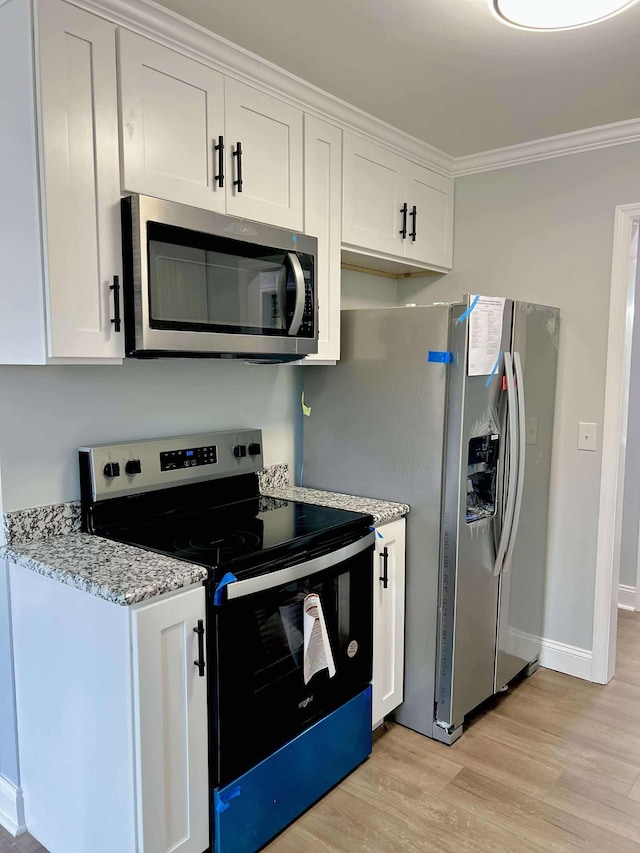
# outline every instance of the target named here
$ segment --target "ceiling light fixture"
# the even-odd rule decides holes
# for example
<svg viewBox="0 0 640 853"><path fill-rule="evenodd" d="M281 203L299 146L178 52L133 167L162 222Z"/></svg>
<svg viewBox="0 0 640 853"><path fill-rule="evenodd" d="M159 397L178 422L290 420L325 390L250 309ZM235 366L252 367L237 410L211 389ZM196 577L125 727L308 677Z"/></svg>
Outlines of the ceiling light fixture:
<svg viewBox="0 0 640 853"><path fill-rule="evenodd" d="M639 0L488 0L493 14L504 23L522 29L543 31L571 29L597 23L613 16L634 5Z"/></svg>

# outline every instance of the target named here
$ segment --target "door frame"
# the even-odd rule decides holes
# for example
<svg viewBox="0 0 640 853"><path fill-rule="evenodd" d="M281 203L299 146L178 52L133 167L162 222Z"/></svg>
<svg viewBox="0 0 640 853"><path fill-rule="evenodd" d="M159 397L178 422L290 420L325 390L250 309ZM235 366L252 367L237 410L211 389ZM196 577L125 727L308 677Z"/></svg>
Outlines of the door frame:
<svg viewBox="0 0 640 853"><path fill-rule="evenodd" d="M627 426L636 282L638 241L640 226L640 203L616 206L615 211L604 407L600 495L597 542L591 680L606 684L615 674L616 638L624 478L626 455Z"/></svg>

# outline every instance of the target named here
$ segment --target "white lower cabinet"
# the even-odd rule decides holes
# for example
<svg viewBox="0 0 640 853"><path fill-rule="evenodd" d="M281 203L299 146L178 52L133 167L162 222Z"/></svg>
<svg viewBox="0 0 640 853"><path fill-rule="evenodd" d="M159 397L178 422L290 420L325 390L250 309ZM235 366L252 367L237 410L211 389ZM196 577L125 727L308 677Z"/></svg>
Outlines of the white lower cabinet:
<svg viewBox="0 0 640 853"><path fill-rule="evenodd" d="M205 622L205 587L197 585L130 606L120 606L13 564L10 569L19 755L26 827L50 853L202 853L209 848L210 809L209 804L207 700L207 668L199 675L199 635L193 630Z"/></svg>
<svg viewBox="0 0 640 853"><path fill-rule="evenodd" d="M135 731L138 802L138 828L141 851L152 853L202 853L209 845L209 806L206 665L205 657L205 594L203 586L170 598L157 600L132 611Z"/></svg>
<svg viewBox="0 0 640 853"><path fill-rule="evenodd" d="M373 660L372 701L372 727L375 728L382 723L384 717L400 705L403 699L404 633L405 588L405 518L379 525L376 529L376 551L374 555L373 586Z"/></svg>

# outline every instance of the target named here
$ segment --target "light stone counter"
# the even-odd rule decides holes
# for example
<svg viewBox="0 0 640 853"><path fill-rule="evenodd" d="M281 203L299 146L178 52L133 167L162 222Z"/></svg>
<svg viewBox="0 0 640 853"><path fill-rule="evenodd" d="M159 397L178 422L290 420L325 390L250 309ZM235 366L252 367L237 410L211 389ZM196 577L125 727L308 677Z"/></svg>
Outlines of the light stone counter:
<svg viewBox="0 0 640 853"><path fill-rule="evenodd" d="M6 514L3 520L7 546L0 550L0 557L38 573L119 605L130 605L207 579L207 568L93 535L80 532L79 502L75 502L34 508ZM260 489L265 498L292 500L372 514L376 526L409 513L408 505L303 488L288 486L288 469L286 465L275 465L260 473Z"/></svg>

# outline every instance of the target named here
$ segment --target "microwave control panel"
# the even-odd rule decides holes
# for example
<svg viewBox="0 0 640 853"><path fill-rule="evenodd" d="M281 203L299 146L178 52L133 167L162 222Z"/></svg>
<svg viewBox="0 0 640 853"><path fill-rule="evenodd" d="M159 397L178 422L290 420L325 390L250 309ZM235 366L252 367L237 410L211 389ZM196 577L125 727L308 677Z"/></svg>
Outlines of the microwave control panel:
<svg viewBox="0 0 640 853"><path fill-rule="evenodd" d="M298 335L303 337L314 338L314 315L313 290L310 278L310 273L306 269L304 273L305 283L305 301L302 319Z"/></svg>

